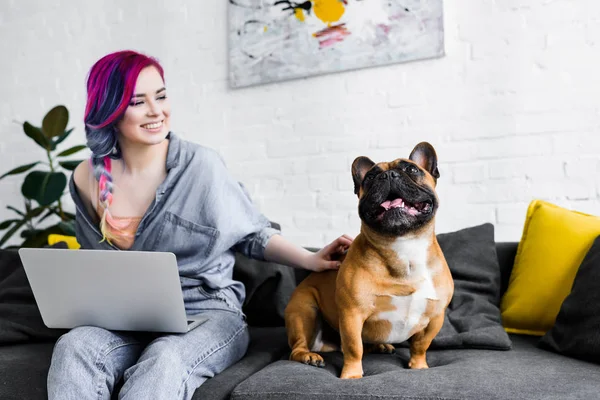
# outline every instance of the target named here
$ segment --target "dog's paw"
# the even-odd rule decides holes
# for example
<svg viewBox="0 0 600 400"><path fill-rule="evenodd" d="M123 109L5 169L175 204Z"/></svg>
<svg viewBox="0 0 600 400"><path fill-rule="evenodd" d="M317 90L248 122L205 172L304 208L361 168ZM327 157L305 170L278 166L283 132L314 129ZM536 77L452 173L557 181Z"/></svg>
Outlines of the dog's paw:
<svg viewBox="0 0 600 400"><path fill-rule="evenodd" d="M359 379L363 377L363 374L362 367L357 367L355 368L344 366L340 377L342 379Z"/></svg>
<svg viewBox="0 0 600 400"><path fill-rule="evenodd" d="M391 354L395 353L395 348L393 345L389 344L376 344L371 346L368 350L368 352L378 354Z"/></svg>
<svg viewBox="0 0 600 400"><path fill-rule="evenodd" d="M325 363L322 357L318 354L310 352L299 352L291 355L290 359L294 361L300 362L304 364L310 365L321 368L325 367Z"/></svg>
<svg viewBox="0 0 600 400"><path fill-rule="evenodd" d="M427 363L425 357L417 358L411 358L409 361L408 365L410 369L427 369L429 368Z"/></svg>
<svg viewBox="0 0 600 400"><path fill-rule="evenodd" d="M361 379L362 377L362 375L342 374L340 377L342 379Z"/></svg>

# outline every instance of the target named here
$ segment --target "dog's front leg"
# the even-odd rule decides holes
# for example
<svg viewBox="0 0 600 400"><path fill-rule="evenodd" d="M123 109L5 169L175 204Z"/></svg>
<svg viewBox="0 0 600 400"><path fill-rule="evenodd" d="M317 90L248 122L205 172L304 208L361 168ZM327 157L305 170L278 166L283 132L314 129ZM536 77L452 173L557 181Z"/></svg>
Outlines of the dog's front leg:
<svg viewBox="0 0 600 400"><path fill-rule="evenodd" d="M362 360L363 352L362 331L365 319L358 309L345 309L340 314L340 327L341 345L344 358L344 362L341 377L343 379L357 379L363 377Z"/></svg>

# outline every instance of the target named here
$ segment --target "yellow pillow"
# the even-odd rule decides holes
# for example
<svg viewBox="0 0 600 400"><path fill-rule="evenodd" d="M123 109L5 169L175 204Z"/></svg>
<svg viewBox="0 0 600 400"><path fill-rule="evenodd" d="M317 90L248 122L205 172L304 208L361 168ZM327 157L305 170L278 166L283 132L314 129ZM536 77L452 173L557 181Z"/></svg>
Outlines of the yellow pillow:
<svg viewBox="0 0 600 400"><path fill-rule="evenodd" d="M66 242L69 249L79 249L80 247L79 243L77 242L76 237L72 236L68 236L56 234L50 234L48 237L48 243L49 245L53 245L59 242Z"/></svg>
<svg viewBox="0 0 600 400"><path fill-rule="evenodd" d="M571 290L576 273L583 259L596 237L600 235L600 218L560 207L540 200L534 200L529 206L522 236L518 248L507 291L502 298L501 307L503 324L507 332L542 336L553 326L557 315L564 300Z"/></svg>

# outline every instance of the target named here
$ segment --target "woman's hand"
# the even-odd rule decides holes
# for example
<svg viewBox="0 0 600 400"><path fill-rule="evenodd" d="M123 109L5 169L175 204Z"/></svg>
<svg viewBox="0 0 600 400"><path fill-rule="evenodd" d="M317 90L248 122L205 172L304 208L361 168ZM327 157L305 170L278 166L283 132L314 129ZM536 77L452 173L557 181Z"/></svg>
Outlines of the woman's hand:
<svg viewBox="0 0 600 400"><path fill-rule="evenodd" d="M307 258L304 268L310 270L318 272L328 270L337 270L341 264L339 259L348 249L354 239L348 235L344 234L317 252L310 254Z"/></svg>

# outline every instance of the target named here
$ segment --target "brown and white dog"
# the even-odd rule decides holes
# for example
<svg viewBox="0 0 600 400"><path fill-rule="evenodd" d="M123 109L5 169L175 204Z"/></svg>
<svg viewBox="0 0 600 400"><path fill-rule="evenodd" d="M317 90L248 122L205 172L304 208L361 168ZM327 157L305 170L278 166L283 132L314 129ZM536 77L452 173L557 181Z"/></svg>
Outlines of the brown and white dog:
<svg viewBox="0 0 600 400"><path fill-rule="evenodd" d="M435 189L439 175L435 150L429 143L421 142L414 148L408 159L402 159L376 164L366 157L358 157L352 164L352 174L359 201L358 211L362 222L360 234L354 239L338 271L313 273L297 286L285 311L285 319L289 345L292 349L290 359L315 366L324 367L323 358L315 352L339 350L340 338L344 361L341 378L359 378L363 376L362 359L364 351L391 353L395 350L393 344L410 339L410 354L409 367L413 369L427 368L426 351L442 326L446 309L453 295L454 286L451 274L434 232L435 215L439 204ZM334 340L326 340L324 335L330 327L334 329Z"/></svg>

